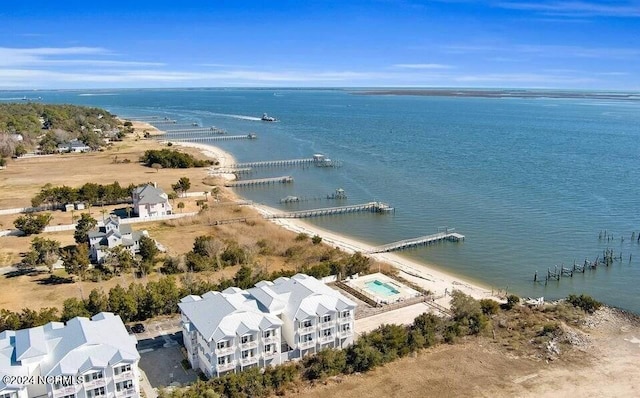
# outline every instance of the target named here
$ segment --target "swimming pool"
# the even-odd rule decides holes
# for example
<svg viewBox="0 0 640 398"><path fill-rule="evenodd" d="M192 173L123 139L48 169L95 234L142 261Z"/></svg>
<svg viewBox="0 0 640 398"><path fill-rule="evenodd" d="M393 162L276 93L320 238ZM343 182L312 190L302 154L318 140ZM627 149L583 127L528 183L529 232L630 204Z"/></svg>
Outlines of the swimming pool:
<svg viewBox="0 0 640 398"><path fill-rule="evenodd" d="M382 282L376 279L365 283L366 288L374 292L379 295L386 297L390 297L396 295L400 293L400 291L394 288L394 287L387 283Z"/></svg>

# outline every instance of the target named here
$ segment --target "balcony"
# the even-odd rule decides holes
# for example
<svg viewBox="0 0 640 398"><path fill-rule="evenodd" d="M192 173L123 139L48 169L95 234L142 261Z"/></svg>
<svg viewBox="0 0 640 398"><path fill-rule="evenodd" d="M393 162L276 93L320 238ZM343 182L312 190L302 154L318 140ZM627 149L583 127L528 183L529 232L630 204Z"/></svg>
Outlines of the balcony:
<svg viewBox="0 0 640 398"><path fill-rule="evenodd" d="M218 372L222 372L230 370L235 369L236 366L235 361L231 361L223 364L218 364L216 368Z"/></svg>
<svg viewBox="0 0 640 398"><path fill-rule="evenodd" d="M353 333L354 332L350 329L346 329L348 330L342 330L338 332L338 335L341 337L347 337L352 335Z"/></svg>
<svg viewBox="0 0 640 398"><path fill-rule="evenodd" d="M240 359L240 363L242 366L246 366L257 363L259 358L258 356L251 356L249 357L248 357Z"/></svg>
<svg viewBox="0 0 640 398"><path fill-rule="evenodd" d="M322 322L319 324L321 329L326 328L333 327L331 326L335 325L335 321L333 320L329 320L331 321Z"/></svg>
<svg viewBox="0 0 640 398"><path fill-rule="evenodd" d="M270 359L278 355L279 354L277 351L273 350L268 352L263 352L262 357L265 359Z"/></svg>
<svg viewBox="0 0 640 398"><path fill-rule="evenodd" d="M315 326L313 324L312 326L306 327L302 327L298 328L298 334L302 335L305 334L309 333L315 330Z"/></svg>
<svg viewBox="0 0 640 398"><path fill-rule="evenodd" d="M320 336L319 339L320 343L323 343L332 342L335 340L335 336L331 335L326 335L328 336Z"/></svg>
<svg viewBox="0 0 640 398"><path fill-rule="evenodd" d="M134 376L133 371L126 371L114 376L114 381L119 381L123 380L134 379Z"/></svg>
<svg viewBox="0 0 640 398"><path fill-rule="evenodd" d="M132 388L125 389L121 389L121 390L116 392L116 397L120 397L137 396L136 393L136 391L134 387L130 387Z"/></svg>
<svg viewBox="0 0 640 398"><path fill-rule="evenodd" d="M300 349L304 349L312 347L314 347L316 343L314 340L310 340L310 341L299 342L298 345Z"/></svg>
<svg viewBox="0 0 640 398"><path fill-rule="evenodd" d="M280 341L280 340L279 336L272 335L268 337L263 337L263 340L262 340L264 344L275 343L279 343Z"/></svg>
<svg viewBox="0 0 640 398"><path fill-rule="evenodd" d="M106 386L106 383L104 378L100 378L102 379L91 380L83 383L85 390L86 391L97 388Z"/></svg>
<svg viewBox="0 0 640 398"><path fill-rule="evenodd" d="M353 317L349 316L347 317L343 317L339 318L339 321L341 324L351 322L353 319Z"/></svg>
<svg viewBox="0 0 640 398"><path fill-rule="evenodd" d="M240 346L242 350L257 348L258 344L258 342L254 340L255 341L249 341L245 343L241 343Z"/></svg>
<svg viewBox="0 0 640 398"><path fill-rule="evenodd" d="M230 354L236 351L234 346L228 346L230 347L216 348L215 350L215 354L218 356Z"/></svg>
<svg viewBox="0 0 640 398"><path fill-rule="evenodd" d="M79 385L72 385L70 386L65 386L53 391L53 397L56 398L62 397L70 395L73 395L77 393L81 386Z"/></svg>

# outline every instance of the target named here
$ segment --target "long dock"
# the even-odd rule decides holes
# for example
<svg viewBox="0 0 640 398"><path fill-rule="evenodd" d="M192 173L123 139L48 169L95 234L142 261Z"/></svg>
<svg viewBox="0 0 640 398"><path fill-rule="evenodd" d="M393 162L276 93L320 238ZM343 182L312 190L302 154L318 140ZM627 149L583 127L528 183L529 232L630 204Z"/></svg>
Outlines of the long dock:
<svg viewBox="0 0 640 398"><path fill-rule="evenodd" d="M200 137L180 138L176 138L166 137L162 135L158 136L158 139L165 141L173 141L177 142L186 141L217 141L230 140L251 139L249 140L257 139L257 136L254 134L249 134L247 135L224 135L214 136Z"/></svg>
<svg viewBox="0 0 640 398"><path fill-rule="evenodd" d="M169 130L165 130L167 135L172 135L192 133L199 133L222 134L226 134L225 130L214 127L197 127L192 128L180 129Z"/></svg>
<svg viewBox="0 0 640 398"><path fill-rule="evenodd" d="M338 163L327 158L322 155L314 155L314 157L310 158L291 159L279 160L262 161L238 163L230 167L239 168L245 168L268 167L293 166L295 165L314 164L323 167L332 167L338 165Z"/></svg>
<svg viewBox="0 0 640 398"><path fill-rule="evenodd" d="M160 120L155 120L149 121L147 122L153 125L158 124L176 124L177 122L176 120L172 119L162 119Z"/></svg>
<svg viewBox="0 0 640 398"><path fill-rule="evenodd" d="M342 214L358 212L364 212L385 213L392 212L394 208L382 202L371 202L362 204L325 208L280 213L275 214L269 218L304 218L321 216Z"/></svg>
<svg viewBox="0 0 640 398"><path fill-rule="evenodd" d="M401 250L408 248L432 244L444 241L451 241L456 242L463 241L465 236L454 232L445 232L440 232L425 236L409 239L399 241L376 247L370 250L369 253L380 253Z"/></svg>
<svg viewBox="0 0 640 398"><path fill-rule="evenodd" d="M293 182L293 177L289 176L283 176L279 177L267 178L247 180L231 181L225 183L225 186L230 187L255 186L258 185L265 185L279 183L289 183Z"/></svg>

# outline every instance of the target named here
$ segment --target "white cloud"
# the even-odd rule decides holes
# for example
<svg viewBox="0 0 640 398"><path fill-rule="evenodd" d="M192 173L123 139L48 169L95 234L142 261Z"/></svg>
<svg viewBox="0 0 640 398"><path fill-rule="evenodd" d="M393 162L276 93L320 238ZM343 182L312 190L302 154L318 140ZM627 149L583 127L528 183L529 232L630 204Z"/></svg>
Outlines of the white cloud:
<svg viewBox="0 0 640 398"><path fill-rule="evenodd" d="M636 1L608 1L604 2L580 1L541 1L536 2L504 1L493 4L498 7L508 9L538 12L547 15L552 15L570 17L596 17L600 16L609 17L634 18L640 17L640 2Z"/></svg>
<svg viewBox="0 0 640 398"><path fill-rule="evenodd" d="M451 69L454 67L450 65L449 65L433 63L418 63L414 64L397 64L391 65L396 68L413 69Z"/></svg>

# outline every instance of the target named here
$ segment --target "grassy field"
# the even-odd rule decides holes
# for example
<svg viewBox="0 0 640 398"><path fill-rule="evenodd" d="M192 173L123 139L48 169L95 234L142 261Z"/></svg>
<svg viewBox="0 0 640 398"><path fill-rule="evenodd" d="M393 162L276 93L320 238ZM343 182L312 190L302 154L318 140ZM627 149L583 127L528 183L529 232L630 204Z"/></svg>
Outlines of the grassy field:
<svg viewBox="0 0 640 398"><path fill-rule="evenodd" d="M252 208L233 204L236 197L231 190L221 187L218 203L209 195L207 203L208 208L197 216L159 222L136 223L132 225L134 230L147 230L149 234L167 249L167 255L180 256L191 250L197 236L211 235L224 244L235 242L249 254L253 265L269 272L277 270L297 270L306 265L311 266L328 259L338 260L345 255L323 244L313 245L310 239L299 240L296 234L266 221ZM153 140L130 138L103 152L59 155L10 161L8 168L0 172L0 208L28 207L31 199L47 183L77 187L89 182L105 184L117 181L123 186L133 183L155 182L167 192L171 192L171 185L184 176L189 178L192 186L190 192L209 192L218 181L207 176L207 168L175 169L162 169L157 172L136 162L145 150L163 148L162 144ZM97 287L107 290L119 283L127 285L136 279L130 274L97 283L88 281L60 284L47 284L46 279L50 276L46 273L15 276L0 276L0 307L17 311L23 308L61 307L63 300L69 297L79 297ZM0 236L0 267L16 265L30 248L32 237ZM107 206L72 212L54 211L51 225L71 224L71 216L77 217L83 212L90 212L93 217L100 220L112 210L121 206ZM216 272L210 271L197 274L199 278L213 281L234 275L238 267L230 267ZM57 240L64 246L74 244L73 231L39 234L44 238ZM173 203L175 212L178 201L186 204L183 212L197 211L196 198L178 198ZM0 215L0 229L12 229L14 220L20 215ZM201 159L205 158L197 148L179 148ZM246 222L216 225L216 221L243 218ZM137 125L139 134L149 126ZM56 274L62 277L69 276L59 269ZM153 273L148 280L156 279L159 274ZM131 163L120 163L128 158ZM160 260L155 268L162 266Z"/></svg>

